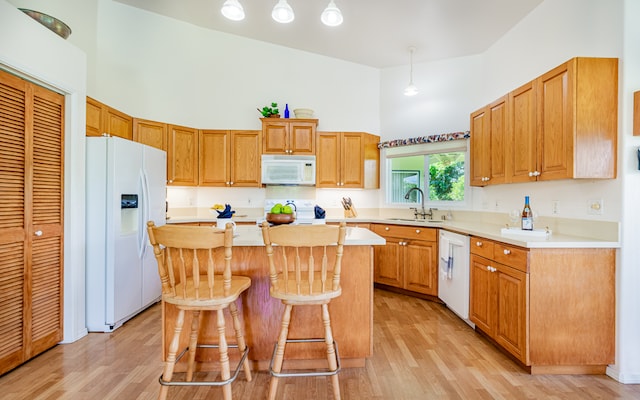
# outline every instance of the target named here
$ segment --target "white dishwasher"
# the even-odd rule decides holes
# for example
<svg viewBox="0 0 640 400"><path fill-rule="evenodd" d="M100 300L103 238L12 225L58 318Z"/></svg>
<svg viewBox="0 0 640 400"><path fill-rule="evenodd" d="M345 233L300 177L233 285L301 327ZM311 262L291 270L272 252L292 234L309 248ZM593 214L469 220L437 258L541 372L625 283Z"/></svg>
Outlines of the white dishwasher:
<svg viewBox="0 0 640 400"><path fill-rule="evenodd" d="M439 273L438 296L447 306L451 310L471 326L474 327L473 323L469 321L469 285L470 279L469 256L469 236L459 234L440 229L439 232Z"/></svg>

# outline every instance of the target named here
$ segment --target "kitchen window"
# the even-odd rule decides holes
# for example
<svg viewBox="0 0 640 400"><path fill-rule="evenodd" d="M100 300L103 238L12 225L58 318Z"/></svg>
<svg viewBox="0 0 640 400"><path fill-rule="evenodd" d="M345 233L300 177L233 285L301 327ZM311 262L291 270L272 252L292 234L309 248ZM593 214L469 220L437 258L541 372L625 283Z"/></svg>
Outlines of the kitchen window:
<svg viewBox="0 0 640 400"><path fill-rule="evenodd" d="M467 152L466 141L429 143L412 146L386 149L386 202L394 205L407 204L421 204L422 200L418 191L410 191L409 196L406 200L405 195L414 187L420 188L425 194L424 202L432 207L460 205L465 204L466 174L466 164Z"/></svg>

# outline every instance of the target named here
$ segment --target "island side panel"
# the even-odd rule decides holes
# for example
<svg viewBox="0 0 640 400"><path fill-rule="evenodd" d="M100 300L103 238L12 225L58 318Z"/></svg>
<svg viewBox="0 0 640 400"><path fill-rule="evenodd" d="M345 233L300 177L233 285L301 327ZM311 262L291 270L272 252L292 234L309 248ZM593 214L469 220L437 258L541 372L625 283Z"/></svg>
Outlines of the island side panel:
<svg viewBox="0 0 640 400"><path fill-rule="evenodd" d="M331 301L329 306L334 337L338 345L340 357L344 359L363 359L372 355L373 341L372 335L373 323L373 248L368 245L361 246L344 246L341 280L342 295ZM238 305L245 325L245 336L250 349L249 358L257 362L261 368L267 366L272 354L274 344L280 331L283 306L279 300L271 298L269 294L268 265L264 246L243 246L233 248L233 274L248 276L253 280L251 286L242 296ZM324 332L321 317L320 306L296 306L293 311L289 334L290 338L305 337L322 337ZM315 344L308 345L292 344L287 348L286 359L309 360L325 360L325 347ZM177 312L173 305L163 303L163 322L164 360L174 328L174 318ZM201 333L199 341L217 342L217 333L215 325L215 316L206 312L202 323L206 328ZM198 357L200 361L217 361L218 355L216 351L199 349ZM181 337L181 346L186 345L191 318L186 318ZM230 317L225 310L228 341L235 343Z"/></svg>
<svg viewBox="0 0 640 400"><path fill-rule="evenodd" d="M597 373L615 360L615 249L581 249L531 249L530 261L530 359L533 373L569 373L573 368L576 372L587 373Z"/></svg>

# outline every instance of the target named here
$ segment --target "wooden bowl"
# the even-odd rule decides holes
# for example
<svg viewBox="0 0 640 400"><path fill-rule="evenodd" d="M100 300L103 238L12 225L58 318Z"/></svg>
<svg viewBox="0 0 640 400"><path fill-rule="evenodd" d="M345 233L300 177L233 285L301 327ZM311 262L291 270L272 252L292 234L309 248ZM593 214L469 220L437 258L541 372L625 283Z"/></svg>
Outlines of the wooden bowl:
<svg viewBox="0 0 640 400"><path fill-rule="evenodd" d="M267 213L266 218L267 221L275 225L286 224L292 223L294 220L294 218L293 214L279 214Z"/></svg>

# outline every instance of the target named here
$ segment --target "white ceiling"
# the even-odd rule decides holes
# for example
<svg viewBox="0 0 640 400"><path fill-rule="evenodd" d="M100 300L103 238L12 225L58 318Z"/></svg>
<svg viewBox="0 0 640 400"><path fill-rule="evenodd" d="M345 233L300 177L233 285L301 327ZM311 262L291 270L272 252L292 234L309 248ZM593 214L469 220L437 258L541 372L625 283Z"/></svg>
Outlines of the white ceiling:
<svg viewBox="0 0 640 400"><path fill-rule="evenodd" d="M279 24L271 19L271 10L278 0L239 0L245 10L246 18L242 21L236 22L225 19L219 11L225 0L115 0L121 3L191 23L199 26L374 67L381 68L409 64L409 46L415 46L414 63L478 54L483 52L544 0L334 0L344 15L344 22L341 26L332 28L322 25L319 16L330 0L288 0L296 15L295 20L288 24Z"/></svg>

